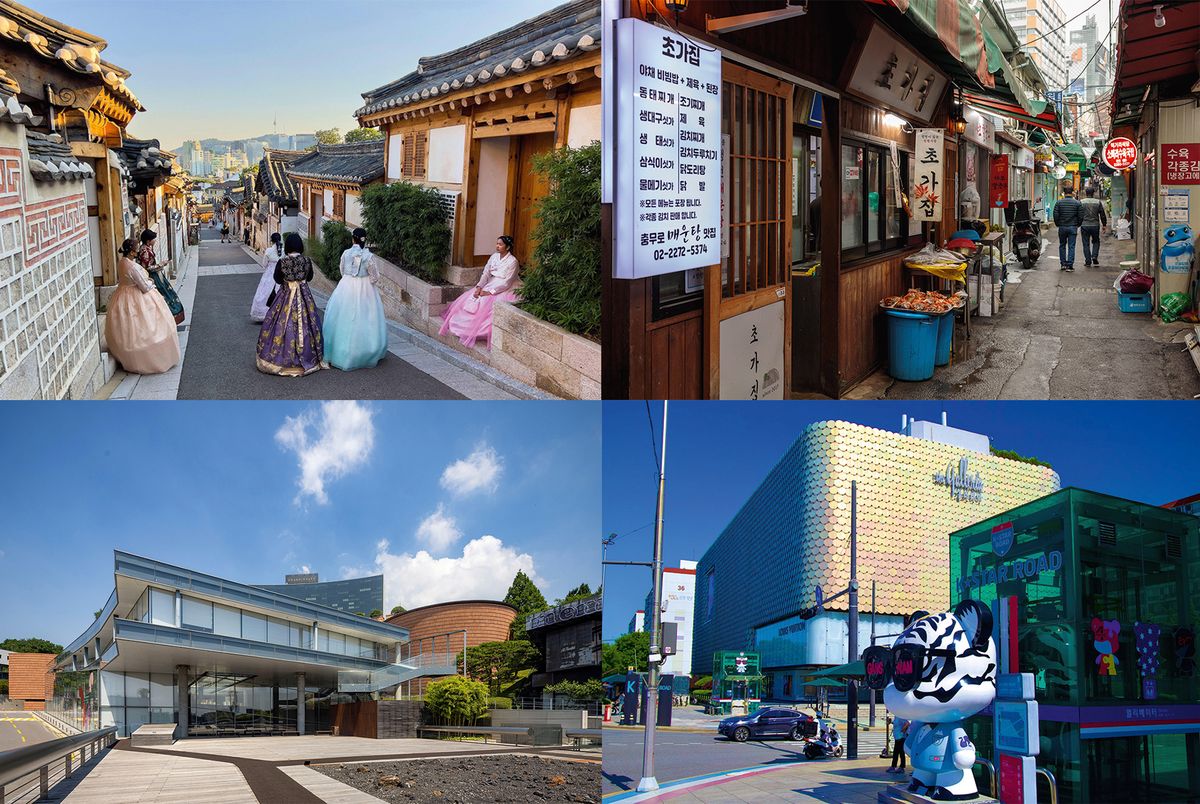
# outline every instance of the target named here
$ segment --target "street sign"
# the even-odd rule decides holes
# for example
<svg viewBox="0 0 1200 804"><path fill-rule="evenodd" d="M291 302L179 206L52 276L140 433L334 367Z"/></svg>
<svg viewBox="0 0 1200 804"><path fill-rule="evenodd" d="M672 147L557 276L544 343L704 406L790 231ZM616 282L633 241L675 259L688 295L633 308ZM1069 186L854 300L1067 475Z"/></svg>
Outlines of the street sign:
<svg viewBox="0 0 1200 804"><path fill-rule="evenodd" d="M993 527L992 532L992 542L993 552L998 556L1003 557L1008 553L1012 546L1014 539L1014 531L1012 522L1008 522Z"/></svg>
<svg viewBox="0 0 1200 804"><path fill-rule="evenodd" d="M996 701L992 709L996 724L996 747L1000 752L1032 756L1039 754L1038 705L1036 701Z"/></svg>
<svg viewBox="0 0 1200 804"><path fill-rule="evenodd" d="M1102 153L1104 163L1113 169L1118 171L1127 169L1135 166L1137 159L1137 148L1135 143L1127 137L1117 137L1108 141L1105 145Z"/></svg>

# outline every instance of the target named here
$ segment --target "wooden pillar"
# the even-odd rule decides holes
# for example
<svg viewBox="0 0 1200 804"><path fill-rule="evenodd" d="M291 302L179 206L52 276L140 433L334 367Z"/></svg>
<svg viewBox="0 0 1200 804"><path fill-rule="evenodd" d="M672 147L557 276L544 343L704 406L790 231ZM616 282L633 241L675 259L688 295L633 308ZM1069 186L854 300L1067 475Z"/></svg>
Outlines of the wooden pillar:
<svg viewBox="0 0 1200 804"><path fill-rule="evenodd" d="M119 196L120 180L117 171L108 167L107 155L96 162L95 179L97 203L97 217L100 240L102 284L108 287L117 284L117 252L119 245L119 236L123 234ZM115 179L116 192L112 191ZM114 209L114 199L118 200Z"/></svg>
<svg viewBox="0 0 1200 804"><path fill-rule="evenodd" d="M840 295L841 282L840 245L842 172L840 163L841 131L841 101L827 96L822 97L823 111L821 162L821 245L820 288L822 312L819 330L819 379L821 392L835 398L840 397L840 320L841 316Z"/></svg>

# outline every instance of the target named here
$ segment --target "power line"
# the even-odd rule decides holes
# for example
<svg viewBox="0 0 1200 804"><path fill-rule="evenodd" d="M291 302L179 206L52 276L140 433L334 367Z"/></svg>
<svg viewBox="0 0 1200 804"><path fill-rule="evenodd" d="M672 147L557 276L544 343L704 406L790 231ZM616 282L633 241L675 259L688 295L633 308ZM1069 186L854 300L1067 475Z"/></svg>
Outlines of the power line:
<svg viewBox="0 0 1200 804"><path fill-rule="evenodd" d="M1099 4L1100 0L1096 0L1092 4L1074 17L1069 19L1061 25L1032 40L1024 43L1026 47L1031 44L1045 38L1054 33L1064 28L1076 19L1085 14Z"/></svg>
<svg viewBox="0 0 1200 804"><path fill-rule="evenodd" d="M661 473L659 456L657 450L657 445L655 441L654 425L649 406L649 400L644 400L646 412L648 420L649 430L649 437L654 458L654 463L656 472L656 476Z"/></svg>

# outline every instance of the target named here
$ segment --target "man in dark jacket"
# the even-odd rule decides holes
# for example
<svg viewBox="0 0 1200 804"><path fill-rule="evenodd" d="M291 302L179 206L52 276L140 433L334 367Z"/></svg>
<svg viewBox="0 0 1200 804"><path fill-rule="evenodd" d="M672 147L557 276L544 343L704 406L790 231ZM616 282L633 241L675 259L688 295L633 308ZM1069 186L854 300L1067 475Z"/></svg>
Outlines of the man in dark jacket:
<svg viewBox="0 0 1200 804"><path fill-rule="evenodd" d="M1063 197L1055 205L1053 211L1053 220L1058 228L1060 263L1060 270L1072 272L1076 245L1076 237L1081 221L1081 209L1080 202L1073 197L1074 189L1066 186L1063 190Z"/></svg>
<svg viewBox="0 0 1200 804"><path fill-rule="evenodd" d="M1100 242L1103 227L1107 227L1107 220L1103 202L1095 197L1096 191L1094 185L1088 185L1085 189L1085 198L1079 202L1081 211L1080 236L1085 258L1085 267L1098 265Z"/></svg>

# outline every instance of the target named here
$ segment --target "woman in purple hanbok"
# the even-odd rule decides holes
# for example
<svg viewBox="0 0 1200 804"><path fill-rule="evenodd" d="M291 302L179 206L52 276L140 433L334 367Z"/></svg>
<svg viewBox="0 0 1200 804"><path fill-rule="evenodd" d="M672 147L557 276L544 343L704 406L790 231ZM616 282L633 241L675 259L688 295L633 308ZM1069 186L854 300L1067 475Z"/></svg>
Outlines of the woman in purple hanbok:
<svg viewBox="0 0 1200 804"><path fill-rule="evenodd" d="M451 333L457 336L465 346L473 347L477 340L486 340L490 346L494 303L498 300L513 301L518 297L511 291L518 279L519 262L511 252L513 244L513 237L505 235L497 239L496 252L491 255L475 288L459 297L447 308L440 331L441 336Z"/></svg>
<svg viewBox="0 0 1200 804"><path fill-rule="evenodd" d="M289 233L284 240L284 255L275 265L274 280L280 287L262 325L257 345L257 367L261 372L288 376L303 376L324 368L322 322L308 285L314 274L314 262L303 254L303 241L297 233Z"/></svg>

